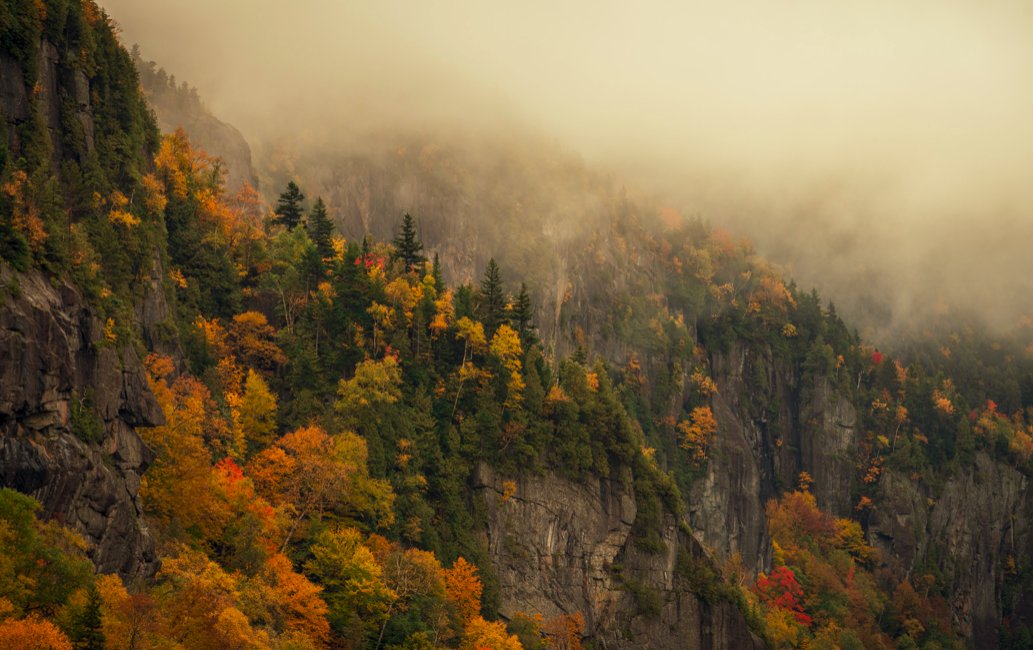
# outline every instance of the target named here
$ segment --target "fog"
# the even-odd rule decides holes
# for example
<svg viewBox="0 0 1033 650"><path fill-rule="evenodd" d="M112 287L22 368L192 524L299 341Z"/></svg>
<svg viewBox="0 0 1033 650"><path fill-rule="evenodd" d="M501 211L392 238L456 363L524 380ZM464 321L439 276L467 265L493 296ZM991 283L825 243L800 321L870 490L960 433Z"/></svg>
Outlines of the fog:
<svg viewBox="0 0 1033 650"><path fill-rule="evenodd" d="M974 2L931 1L797 2L497 2L437 0L423 2L308 0L100 0L123 31L123 40L198 88L213 111L256 141L306 132L332 142L375 129L457 129L550 137L593 164L616 171L684 212L745 233L804 286L815 285L877 334L938 317L949 303L977 309L995 326L1007 326L1033 306L1033 275L1028 247L1033 231L1033 6L1025 0Z"/></svg>

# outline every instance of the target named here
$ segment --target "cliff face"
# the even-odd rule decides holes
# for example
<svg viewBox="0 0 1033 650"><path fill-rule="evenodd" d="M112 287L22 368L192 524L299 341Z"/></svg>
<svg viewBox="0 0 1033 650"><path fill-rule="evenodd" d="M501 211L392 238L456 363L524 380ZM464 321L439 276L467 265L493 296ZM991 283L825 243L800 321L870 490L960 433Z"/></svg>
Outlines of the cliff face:
<svg viewBox="0 0 1033 650"><path fill-rule="evenodd" d="M21 274L0 262L0 484L35 496L43 505L43 514L82 532L98 570L118 574L128 581L152 575L156 567L154 550L137 495L141 477L153 457L133 427L159 425L164 417L150 389L136 346L108 341L99 315L70 281L33 269ZM68 165L104 171L114 183L119 174L133 174L133 164L146 165L157 132L131 80L135 78L107 23L72 12L63 15L28 53L0 52L0 121L7 151L13 157L26 154L31 145L44 148L55 176ZM182 358L174 332L168 332L169 311L162 284L160 262L155 262L152 278L137 290L136 316L148 345Z"/></svg>
<svg viewBox="0 0 1033 650"><path fill-rule="evenodd" d="M157 100L154 96L148 94L148 99L155 111L159 128L164 133L170 133L182 127L188 134L195 145L206 152L223 160L225 164L226 178L226 186L230 193L235 192L246 183L255 186L259 185L252 167L252 159L250 147L239 130L227 123L221 121L203 110L184 110L177 107L174 103Z"/></svg>
<svg viewBox="0 0 1033 650"><path fill-rule="evenodd" d="M770 547L764 508L767 500L792 487L801 470L809 473L815 482L811 488L821 508L841 517L854 516L852 498L858 471L854 462L861 433L858 415L850 401L825 379L803 380L764 352L735 345L728 353L712 359L712 371L719 390L713 401L718 428L705 475L695 485L688 498L689 518L697 538L721 557L741 552L744 563L757 571L770 568ZM936 489L910 475L889 469L883 472L868 523L869 540L882 550L882 561L898 576L929 576L946 596L959 629L977 648L997 648L1002 617L1009 616L1021 621L1033 620L1033 598L1022 588L1025 559L1033 556L1033 492L1025 475L981 451L968 468L954 472Z"/></svg>
<svg viewBox="0 0 1033 650"><path fill-rule="evenodd" d="M155 559L152 542L142 518L137 493L141 476L153 457L133 428L161 424L163 415L146 382L146 375L133 345L114 346L105 340L101 322L72 284L50 281L40 272L14 273L5 266L0 271L4 291L0 316L0 484L35 496L43 505L43 514L80 530L90 544L90 555L101 572L117 572L127 580L153 573Z"/></svg>
<svg viewBox="0 0 1033 650"><path fill-rule="evenodd" d="M665 517L661 534L663 551L655 554L638 547L632 535L638 508L629 476L576 483L553 475L517 479L515 492L507 496L503 478L482 465L475 476L475 497L485 513L488 549L500 588L500 614L509 619L519 612L548 618L580 612L584 617L586 639L608 648L746 648L762 646L749 632L743 616L733 603L714 598L709 602L692 591L690 567L711 562L699 544L669 516Z"/></svg>
<svg viewBox="0 0 1033 650"><path fill-rule="evenodd" d="M984 453L978 453L971 467L952 476L937 494L899 472L887 471L880 481L880 496L870 524L870 535L901 574L932 575L938 573L950 592L950 604L960 627L979 649L997 647L1000 622L1006 609L1021 620L1033 619L1033 599L1028 592L1008 590L1008 585L1033 553L1033 533L1030 523L1033 512L1033 498L1028 479L1013 468L995 461Z"/></svg>
<svg viewBox="0 0 1033 650"><path fill-rule="evenodd" d="M238 129L214 116L204 105L194 89L189 89L185 84L177 86L174 77L170 77L154 63L142 60L134 47L133 60L138 72L145 98L154 111L160 130L164 133L171 133L182 127L196 147L223 160L227 188L230 193L236 192L246 183L257 187L258 181L253 165L250 145Z"/></svg>
<svg viewBox="0 0 1033 650"><path fill-rule="evenodd" d="M824 378L802 380L788 368L774 361L769 352L738 346L712 360L712 373L718 388L713 407L718 429L704 477L695 484L688 500L690 520L699 539L723 557L740 552L746 565L762 571L769 564L770 546L764 510L766 502L786 489L794 488L800 472L808 472L814 480L812 490L820 507L841 516L850 515L855 449L858 435L857 414L851 403Z"/></svg>
<svg viewBox="0 0 1033 650"><path fill-rule="evenodd" d="M38 76L36 87L41 104L42 121L49 134L51 158L56 169L69 152L64 151L64 133L74 121L74 127L79 133L84 150L92 153L95 147L93 114L91 108L90 84L85 74L79 70L71 70L60 65L62 54L56 46L44 39L40 42L38 54ZM22 148L17 127L33 119L33 108L30 96L31 88L27 88L21 64L8 53L0 51L0 119L4 119L4 131L7 135L6 145L9 150L17 152ZM67 113L62 120L62 107Z"/></svg>

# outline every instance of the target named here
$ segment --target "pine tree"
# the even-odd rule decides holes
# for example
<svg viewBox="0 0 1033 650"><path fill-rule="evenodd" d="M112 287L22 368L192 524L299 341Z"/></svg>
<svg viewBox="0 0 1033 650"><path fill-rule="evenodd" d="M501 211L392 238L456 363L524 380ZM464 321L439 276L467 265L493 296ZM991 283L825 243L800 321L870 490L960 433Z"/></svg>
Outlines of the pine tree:
<svg viewBox="0 0 1033 650"><path fill-rule="evenodd" d="M526 283L522 282L519 293L510 311L509 317L512 327L516 330L519 335L521 340L525 345L538 342L533 321L533 309L530 297L527 290Z"/></svg>
<svg viewBox="0 0 1033 650"><path fill-rule="evenodd" d="M307 233L319 250L321 257L325 259L333 257L334 251L331 237L334 229L334 225L329 216L324 202L320 196L316 201L310 213L306 226Z"/></svg>
<svg viewBox="0 0 1033 650"><path fill-rule="evenodd" d="M305 198L305 196L294 181L290 181L285 192L280 195L275 212L277 216L273 221L275 223L285 225L289 230L293 230L296 226L300 225L304 212L302 204Z"/></svg>
<svg viewBox="0 0 1033 650"><path fill-rule="evenodd" d="M506 297L503 292L499 268L495 260L491 258L485 272L485 275L481 282L478 306L478 315L486 330L486 334L490 337L504 320L506 304Z"/></svg>
<svg viewBox="0 0 1033 650"><path fill-rule="evenodd" d="M401 259L407 272L412 270L425 262L426 258L422 255L423 245L418 239L413 219L410 214L405 212L399 232L393 241L395 248L395 259Z"/></svg>

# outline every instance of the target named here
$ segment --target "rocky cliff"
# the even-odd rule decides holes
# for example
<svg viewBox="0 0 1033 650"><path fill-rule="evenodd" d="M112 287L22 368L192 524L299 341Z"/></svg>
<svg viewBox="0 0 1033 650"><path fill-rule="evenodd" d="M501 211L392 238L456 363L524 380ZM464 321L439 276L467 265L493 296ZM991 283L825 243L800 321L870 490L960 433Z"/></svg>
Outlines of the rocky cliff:
<svg viewBox="0 0 1033 650"><path fill-rule="evenodd" d="M154 550L137 495L141 477L153 457L134 429L162 423L163 415L149 388L137 345L106 331L104 319L69 278L71 264L60 262L67 253L58 241L41 264L39 250L33 264L18 260L19 271L0 261L0 484L33 495L42 503L42 514L79 530L88 542L90 555L100 572L117 573L128 581L151 576L156 568ZM29 211L42 211L42 219L64 224L96 217L94 206L84 213L73 181L86 175L94 188L126 188L149 164L158 134L140 94L128 54L120 47L109 22L95 7L76 3L59 11L40 13L40 23L26 22L18 34L22 47L0 50L0 158L26 165L36 174L50 173L54 183ZM133 252L154 268L148 279L143 270L122 297L134 303L144 342L182 358L174 331L168 331L169 308L165 300L158 245L151 241ZM91 231L84 223L76 223L79 233ZM124 241L126 248L140 242Z"/></svg>
<svg viewBox="0 0 1033 650"><path fill-rule="evenodd" d="M741 612L734 603L708 591L698 573L713 566L701 547L670 514L663 518L661 550L645 550L632 535L639 509L629 472L612 478L576 482L553 475L526 477L514 481L515 491L506 489L506 480L482 465L474 477L475 498L485 514L487 546L500 590L500 614L508 619L520 612L549 618L580 613L584 617L586 639L603 648L739 648L762 647L758 639L751 635Z"/></svg>
<svg viewBox="0 0 1033 650"><path fill-rule="evenodd" d="M992 648L998 646L1000 621L1006 610L1020 620L1033 620L1033 598L1027 591L1008 589L1033 554L1033 530L1029 524L1033 515L1033 495L1027 478L1012 467L993 460L985 453L978 453L972 466L953 474L937 492L901 472L887 471L881 479L878 505L871 518L870 531L873 540L885 551L884 556L900 575L928 576L936 587L946 587L956 623L977 648Z"/></svg>
<svg viewBox="0 0 1033 650"><path fill-rule="evenodd" d="M852 504L858 480L856 452L862 433L856 408L827 378L803 379L765 350L739 345L712 359L712 370L718 389L713 402L718 431L704 477L697 481L688 497L689 518L696 537L721 558L740 552L745 564L760 572L770 567L770 545L764 511L766 501L793 487L799 472L808 472L814 480L812 488L820 507L841 517L857 516ZM976 648L998 648L1001 619L1007 615L1021 621L1033 619L1033 599L1023 587L1026 558L1033 557L1033 491L1025 474L981 451L968 467L947 472L938 480L890 469L883 472L868 523L868 539L882 550L882 561L897 577L909 576L946 596L957 628Z"/></svg>
<svg viewBox="0 0 1033 650"><path fill-rule="evenodd" d="M7 150L19 152L23 145L21 127L38 117L48 133L51 158L56 169L71 152L66 150L69 140L67 136L70 130L76 130L78 143L85 152L92 154L95 149L95 128L91 102L90 84L84 72L62 66L63 53L53 44L44 39L39 42L37 67L39 75L33 88L27 86L22 64L8 53L0 51L0 118L3 122ZM39 106L34 106L34 98L39 100Z"/></svg>
<svg viewBox="0 0 1033 650"><path fill-rule="evenodd" d="M43 505L43 514L78 529L90 544L89 554L101 572L116 572L128 580L153 574L155 557L137 495L140 479L152 456L133 427L154 426L164 419L146 381L146 376L134 345L115 345L106 339L101 321L76 288L67 282L49 279L39 272L15 273L5 266L0 267L2 294L0 313L0 483L36 497Z"/></svg>
<svg viewBox="0 0 1033 650"><path fill-rule="evenodd" d="M724 557L740 552L746 565L760 571L769 567L770 551L764 508L767 501L794 487L800 472L808 472L814 480L812 489L821 508L846 517L852 510L851 496L855 471L854 451L858 434L858 415L849 400L824 377L806 379L773 358L770 350L737 345L724 354L714 356L711 367L718 390L713 407L718 429L705 474L694 486L688 501L690 520L701 541Z"/></svg>
<svg viewBox="0 0 1033 650"><path fill-rule="evenodd" d="M253 165L250 145L238 129L214 116L202 102L196 91L185 84L177 85L175 77L169 75L155 63L141 59L138 50L133 48L133 61L139 73L142 90L157 119L158 126L163 133L171 133L182 127L196 147L224 161L223 170L226 174L226 187L231 194L247 183L257 188L258 182Z"/></svg>

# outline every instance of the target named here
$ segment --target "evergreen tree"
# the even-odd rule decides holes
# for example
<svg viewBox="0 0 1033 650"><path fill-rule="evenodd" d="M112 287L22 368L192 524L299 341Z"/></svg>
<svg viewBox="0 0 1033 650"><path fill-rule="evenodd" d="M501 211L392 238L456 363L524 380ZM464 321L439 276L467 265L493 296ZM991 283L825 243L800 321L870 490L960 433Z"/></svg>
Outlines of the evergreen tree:
<svg viewBox="0 0 1033 650"><path fill-rule="evenodd" d="M410 214L405 212L399 232L393 241L395 249L394 258L402 260L406 271L412 271L427 260L423 255L423 245L418 239L413 219Z"/></svg>
<svg viewBox="0 0 1033 650"><path fill-rule="evenodd" d="M509 318L512 326L518 333L522 342L526 345L536 343L537 339L533 322L533 309L530 297L527 290L526 283L522 282L519 293L510 311Z"/></svg>
<svg viewBox="0 0 1033 650"><path fill-rule="evenodd" d="M102 628L101 598L98 589L94 586L89 589L88 599L82 609L75 613L70 623L69 636L75 650L103 650L105 646L105 639Z"/></svg>
<svg viewBox="0 0 1033 650"><path fill-rule="evenodd" d="M436 291L439 295L445 291L445 284L443 279L439 256L436 252L434 255L431 274L434 282L434 286Z"/></svg>
<svg viewBox="0 0 1033 650"><path fill-rule="evenodd" d="M478 306L478 315L484 326L486 335L490 337L504 320L506 305L506 297L503 291L499 268L495 260L491 258L485 272L485 275L481 282Z"/></svg>
<svg viewBox="0 0 1033 650"><path fill-rule="evenodd" d="M317 247L322 258L328 258L333 257L334 253L331 237L334 229L334 225L329 216L324 202L320 196L316 201L309 215L306 228L310 238Z"/></svg>
<svg viewBox="0 0 1033 650"><path fill-rule="evenodd" d="M300 225L302 217L304 213L302 204L305 198L305 196L294 181L290 181L285 192L280 195L275 212L277 216L273 221L275 223L285 225L289 230L293 230L296 226Z"/></svg>

